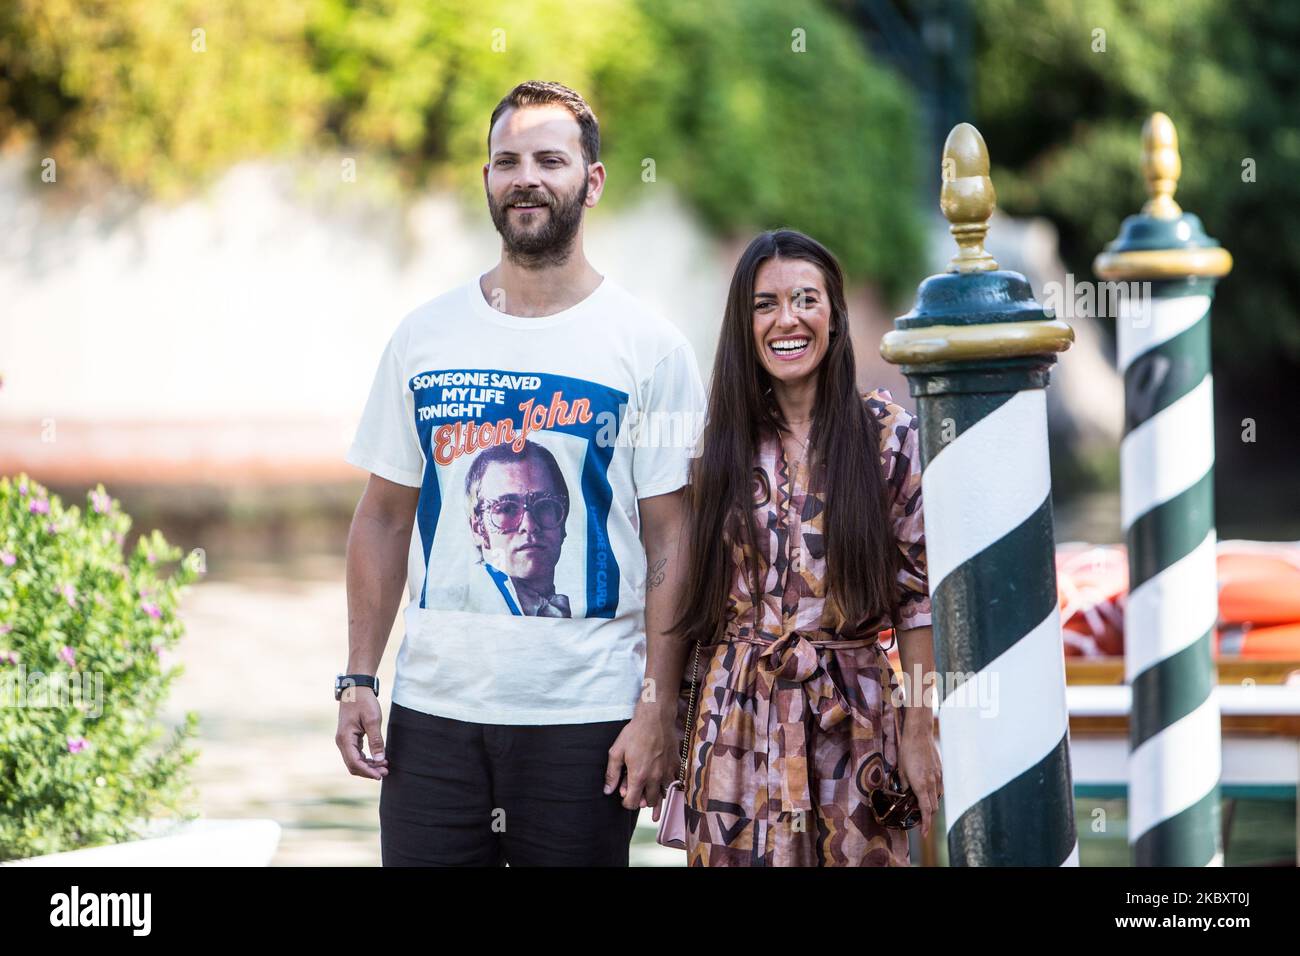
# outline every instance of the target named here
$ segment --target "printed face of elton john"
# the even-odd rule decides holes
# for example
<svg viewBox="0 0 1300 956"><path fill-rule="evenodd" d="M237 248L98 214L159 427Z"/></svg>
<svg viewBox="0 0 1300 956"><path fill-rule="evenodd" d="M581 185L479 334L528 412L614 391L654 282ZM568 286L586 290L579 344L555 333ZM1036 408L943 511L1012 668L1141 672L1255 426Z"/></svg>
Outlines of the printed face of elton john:
<svg viewBox="0 0 1300 956"><path fill-rule="evenodd" d="M477 515L471 517L473 531L483 550L484 559L498 569L544 593L551 589L564 538L568 507L566 489L555 487L546 464L531 456L526 459L492 462L485 470L478 488Z"/></svg>

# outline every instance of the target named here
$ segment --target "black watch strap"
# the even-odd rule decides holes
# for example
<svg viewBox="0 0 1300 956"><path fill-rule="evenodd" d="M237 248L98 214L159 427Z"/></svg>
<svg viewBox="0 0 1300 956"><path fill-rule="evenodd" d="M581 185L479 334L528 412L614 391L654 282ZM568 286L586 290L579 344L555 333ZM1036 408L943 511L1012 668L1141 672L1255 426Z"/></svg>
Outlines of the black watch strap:
<svg viewBox="0 0 1300 956"><path fill-rule="evenodd" d="M379 680L377 676L364 674L341 674L336 677L335 688L335 701L341 700L344 692L350 687L370 687L377 698L379 694Z"/></svg>

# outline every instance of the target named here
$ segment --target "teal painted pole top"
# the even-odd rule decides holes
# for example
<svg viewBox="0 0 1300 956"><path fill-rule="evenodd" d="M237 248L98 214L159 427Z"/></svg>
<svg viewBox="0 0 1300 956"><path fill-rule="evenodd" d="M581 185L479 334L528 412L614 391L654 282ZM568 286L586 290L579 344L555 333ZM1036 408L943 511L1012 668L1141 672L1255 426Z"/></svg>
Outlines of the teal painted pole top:
<svg viewBox="0 0 1300 956"><path fill-rule="evenodd" d="M1156 112L1145 122L1142 133L1142 166L1149 198L1140 213L1125 218L1118 235L1094 261L1094 272L1103 280L1174 280L1192 278L1217 279L1227 274L1232 268L1232 256L1207 234L1199 217L1184 211L1173 198L1182 170L1176 129L1167 114Z"/></svg>
<svg viewBox="0 0 1300 956"><path fill-rule="evenodd" d="M895 320L895 329L884 336L880 348L884 359L903 366L904 373L956 368L965 363L987 363L1036 357L1051 360L1054 353L1065 350L1073 340L1073 331L1067 324L1048 315L1034 297L1029 281L1020 273L1002 269L983 246L997 198L989 172L989 154L983 137L973 125L963 122L952 129L944 145L941 169L942 183L939 205L958 248L946 271L922 281L913 310Z"/></svg>

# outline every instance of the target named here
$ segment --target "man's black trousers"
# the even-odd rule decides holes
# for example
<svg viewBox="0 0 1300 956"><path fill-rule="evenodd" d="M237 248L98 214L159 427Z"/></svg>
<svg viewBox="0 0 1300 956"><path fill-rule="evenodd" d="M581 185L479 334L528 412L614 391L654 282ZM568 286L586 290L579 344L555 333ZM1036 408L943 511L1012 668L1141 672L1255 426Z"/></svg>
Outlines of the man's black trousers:
<svg viewBox="0 0 1300 956"><path fill-rule="evenodd" d="M385 747L389 773L382 782L379 811L382 860L384 866L626 866L638 811L625 809L617 790L607 796L602 792L609 751L627 720L559 725L499 725L471 723L430 715L391 703Z"/></svg>

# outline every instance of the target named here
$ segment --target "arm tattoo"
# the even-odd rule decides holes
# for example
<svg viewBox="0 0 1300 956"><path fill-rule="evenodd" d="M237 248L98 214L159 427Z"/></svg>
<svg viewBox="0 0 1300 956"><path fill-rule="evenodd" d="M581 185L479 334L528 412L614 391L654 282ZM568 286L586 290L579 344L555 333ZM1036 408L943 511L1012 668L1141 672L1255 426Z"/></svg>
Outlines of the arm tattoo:
<svg viewBox="0 0 1300 956"><path fill-rule="evenodd" d="M664 578L664 570L667 560L666 558L661 558L649 569L647 583L647 591L648 591L663 583Z"/></svg>

